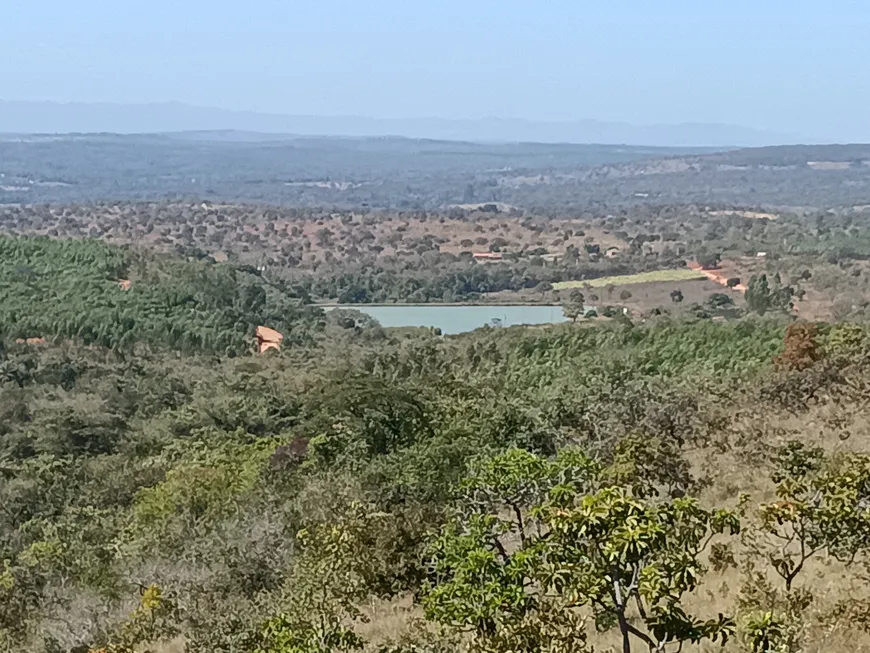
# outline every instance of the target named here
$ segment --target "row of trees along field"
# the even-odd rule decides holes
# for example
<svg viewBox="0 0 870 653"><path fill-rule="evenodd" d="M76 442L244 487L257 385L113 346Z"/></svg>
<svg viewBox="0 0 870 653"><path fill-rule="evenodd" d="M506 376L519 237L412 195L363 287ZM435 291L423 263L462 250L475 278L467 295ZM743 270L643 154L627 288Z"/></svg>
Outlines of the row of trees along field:
<svg viewBox="0 0 870 653"><path fill-rule="evenodd" d="M866 449L870 331L855 324L814 325L754 317L725 323L652 319L645 324L561 325L545 329L484 329L455 338L427 331L393 333L349 315L333 317L305 308L249 270L140 255L90 242L2 240L0 392L0 651L159 653L376 651L382 653L624 650L825 651L869 645L870 458ZM264 356L247 355L245 342L258 322L284 329L293 344ZM16 339L50 335L44 344L17 343ZM200 329L212 329L215 338L191 339Z"/></svg>

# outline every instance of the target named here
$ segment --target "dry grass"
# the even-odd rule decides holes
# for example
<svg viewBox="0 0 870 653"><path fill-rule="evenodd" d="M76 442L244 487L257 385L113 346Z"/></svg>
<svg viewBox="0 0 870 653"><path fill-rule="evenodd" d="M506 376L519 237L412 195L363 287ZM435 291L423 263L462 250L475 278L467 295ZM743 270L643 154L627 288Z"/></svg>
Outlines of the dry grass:
<svg viewBox="0 0 870 653"><path fill-rule="evenodd" d="M810 407L806 414L797 416L788 413L747 411L732 423L729 436L735 440L725 453L716 447L691 452L690 458L695 476L708 480L709 486L702 494L702 501L708 505L735 507L740 493L749 494L752 505L776 499L775 488L765 464L759 460L765 448L779 445L791 439L822 447L830 453L851 452L867 453L867 443L870 436L870 409L858 406L845 407L826 403ZM831 621L830 613L837 604L848 596L868 597L867 583L855 577L855 568L848 569L840 562L820 557L810 560L797 585L812 590L814 602L807 615L804 653L824 653L844 651L870 651L870 636L851 624ZM720 572L709 571L691 602L692 611L704 617L713 616L720 612L736 614L738 621L742 618L737 607L737 601L744 578L739 568L730 568ZM738 544L733 548L739 566L749 553ZM731 642L726 648L727 652L744 650L739 642ZM783 581L770 571L767 576L778 587ZM687 650L720 650L718 646L708 645ZM760 438L750 437L757 432Z"/></svg>
<svg viewBox="0 0 870 653"><path fill-rule="evenodd" d="M180 636L171 640L163 642L153 643L145 645L141 648L141 653L184 653L186 644L186 639Z"/></svg>
<svg viewBox="0 0 870 653"><path fill-rule="evenodd" d="M697 449L687 454L695 476L708 480L708 486L701 493L702 503L707 506L724 506L736 508L740 493L750 494L752 505L775 499L775 489L763 459L767 447L776 446L791 438L824 447L828 452L867 452L870 435L870 407L823 404L809 407L807 413L796 416L783 411L758 412L756 407L741 406L741 411L720 435L727 443ZM797 585L811 589L815 600L806 615L804 644L799 653L870 653L870 636L852 623L830 617L833 608L847 597L868 597L870 586L852 570L838 562L820 557L809 562ZM746 616L739 611L738 600L745 578L741 566L748 554L738 539L732 539L737 566L717 571L709 570L696 591L686 599L686 610L700 618L714 618L720 613L734 615L739 624ZM392 602L374 601L364 609L371 620L358 631L375 645L393 642L412 632L421 614L408 596ZM622 646L615 631L600 633L589 625L589 645L599 652L619 652ZM746 645L735 637L723 649L717 642L686 646L682 649L687 652L746 652ZM779 587L783 582L771 571L769 580Z"/></svg>
<svg viewBox="0 0 870 653"><path fill-rule="evenodd" d="M751 211L731 210L719 210L709 212L708 215L716 217L727 216L733 215L749 219L760 219L775 220L779 218L779 216L771 213Z"/></svg>
<svg viewBox="0 0 870 653"><path fill-rule="evenodd" d="M405 596L389 601L373 599L363 607L363 611L369 621L359 625L355 631L372 644L374 648L399 641L413 633L422 620L423 616L420 606L415 605L412 596Z"/></svg>

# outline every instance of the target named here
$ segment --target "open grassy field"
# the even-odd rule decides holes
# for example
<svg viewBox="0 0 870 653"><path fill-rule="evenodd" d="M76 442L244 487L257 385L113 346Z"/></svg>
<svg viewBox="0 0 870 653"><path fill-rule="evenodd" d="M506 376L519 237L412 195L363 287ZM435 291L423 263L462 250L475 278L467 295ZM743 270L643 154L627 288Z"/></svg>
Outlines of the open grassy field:
<svg viewBox="0 0 870 653"><path fill-rule="evenodd" d="M587 286L595 288L605 287L609 285L618 286L654 282L683 281L703 279L704 275L699 271L687 269L675 269L671 270L661 270L629 275L608 276L590 280L558 282L553 284L554 290L562 290L576 288L581 288Z"/></svg>

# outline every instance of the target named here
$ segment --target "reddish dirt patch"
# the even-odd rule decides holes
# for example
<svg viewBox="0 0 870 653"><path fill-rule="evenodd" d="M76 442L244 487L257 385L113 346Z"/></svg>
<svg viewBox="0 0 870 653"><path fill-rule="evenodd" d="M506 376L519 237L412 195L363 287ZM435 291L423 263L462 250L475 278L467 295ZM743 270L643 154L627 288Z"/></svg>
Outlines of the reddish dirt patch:
<svg viewBox="0 0 870 653"><path fill-rule="evenodd" d="M710 280L723 286L728 287L728 276L723 273L719 270L703 268L700 264L694 261L688 262L688 267L703 274ZM732 287L733 289L742 293L746 292L747 288L744 284L740 283Z"/></svg>

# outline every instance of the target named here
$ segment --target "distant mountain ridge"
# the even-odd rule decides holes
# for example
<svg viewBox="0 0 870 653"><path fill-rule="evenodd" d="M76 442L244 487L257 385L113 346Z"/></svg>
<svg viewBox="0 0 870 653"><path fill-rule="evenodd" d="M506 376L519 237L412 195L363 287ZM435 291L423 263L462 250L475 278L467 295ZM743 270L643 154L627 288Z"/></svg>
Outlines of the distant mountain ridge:
<svg viewBox="0 0 870 653"><path fill-rule="evenodd" d="M228 110L177 103L133 104L28 102L0 100L0 133L91 133L106 132L123 134L198 131L232 131L311 136L337 136L366 137L389 136L482 142L594 143L673 147L719 147L780 145L802 142L802 138L731 125L698 123L670 125L633 125L626 123L589 120L566 122L548 122L506 118L462 119L421 118L391 119L354 116L301 116Z"/></svg>

